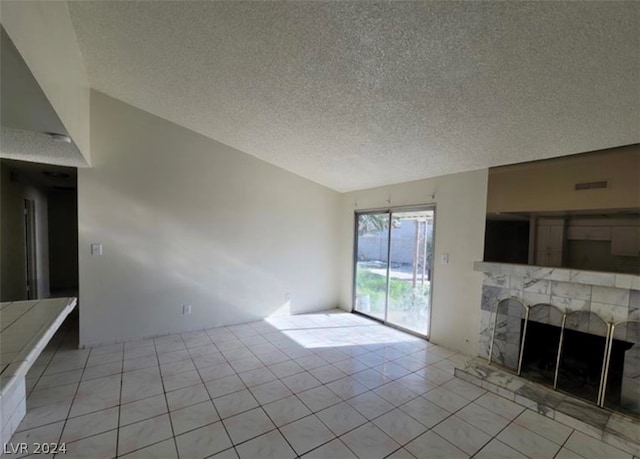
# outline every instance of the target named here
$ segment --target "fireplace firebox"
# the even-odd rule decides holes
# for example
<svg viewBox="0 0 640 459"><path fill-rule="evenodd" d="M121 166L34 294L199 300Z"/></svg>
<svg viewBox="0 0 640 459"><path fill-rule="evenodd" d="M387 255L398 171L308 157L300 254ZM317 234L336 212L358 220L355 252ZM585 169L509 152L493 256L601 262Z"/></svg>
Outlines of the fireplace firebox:
<svg viewBox="0 0 640 459"><path fill-rule="evenodd" d="M581 398L597 403L606 345L606 337L600 336L579 331L566 329L564 333L564 342L558 368L557 388ZM527 337L523 353L521 375L530 380L548 385L554 385L556 364L562 327L530 321L528 325ZM614 339L612 343L612 349L609 367L607 396L605 404L620 405L620 394L623 374L625 353L634 345L630 342ZM521 326L524 328L524 319Z"/></svg>
<svg viewBox="0 0 640 459"><path fill-rule="evenodd" d="M563 312L553 305L543 304L529 306L514 298L500 300L496 305L489 360L535 382L541 383L583 399L637 416L640 412L638 397L640 386L640 321L626 321L618 323L608 323L595 313L588 311Z"/></svg>

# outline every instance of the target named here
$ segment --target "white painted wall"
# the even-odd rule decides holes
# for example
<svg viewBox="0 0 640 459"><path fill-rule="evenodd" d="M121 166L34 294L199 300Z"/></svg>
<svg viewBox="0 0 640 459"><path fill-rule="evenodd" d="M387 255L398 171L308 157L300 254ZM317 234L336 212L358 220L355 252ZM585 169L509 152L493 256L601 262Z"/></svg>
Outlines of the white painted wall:
<svg viewBox="0 0 640 459"><path fill-rule="evenodd" d="M76 145L88 163L90 162L89 89L87 74L74 31L66 2L60 1L14 1L0 1L0 16L2 24L18 50Z"/></svg>
<svg viewBox="0 0 640 459"><path fill-rule="evenodd" d="M485 228L488 171L486 169L348 193L342 195L340 275L340 306L347 310L351 309L352 303L354 211L431 203L436 203L434 283L432 311L431 341L438 344L476 356L480 313L482 274L473 271L473 261L482 260ZM440 264L440 256L444 253L449 253L449 264Z"/></svg>
<svg viewBox="0 0 640 459"><path fill-rule="evenodd" d="M160 334L242 322L267 316L285 305L285 293L292 293L292 312L305 312L336 307L338 300L338 224L340 197L338 193L100 93L91 91L91 116L92 168L78 169L79 255L80 285L80 343L86 345L126 340ZM103 243L103 256L90 256L90 243ZM185 317L181 314L182 304L191 304L193 313Z"/></svg>

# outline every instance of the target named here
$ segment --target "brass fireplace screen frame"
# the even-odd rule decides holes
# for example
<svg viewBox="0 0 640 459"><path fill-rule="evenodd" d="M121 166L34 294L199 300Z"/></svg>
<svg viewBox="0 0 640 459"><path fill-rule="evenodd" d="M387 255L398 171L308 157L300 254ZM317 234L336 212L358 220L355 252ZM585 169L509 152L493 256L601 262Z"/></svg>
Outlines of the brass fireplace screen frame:
<svg viewBox="0 0 640 459"><path fill-rule="evenodd" d="M633 319L616 322L609 322L603 319L599 314L589 311L583 311L579 310L573 311L563 311L559 308L553 305L545 303L540 303L530 306L526 304L518 298L510 297L497 301L495 305L494 318L489 353L489 364L492 364L496 330L498 325L499 307L502 303L511 302L515 302L521 305L524 310L524 324L519 345L519 353L518 357L516 375L520 376L522 367L522 363L526 341L527 327L530 320L530 313L533 308L541 306L547 306L554 309L559 312L562 316L560 328L560 335L554 375L553 388L557 391L558 377L562 355L564 339L564 333L567 326L567 318L573 314L582 313L587 313L592 315L601 320L606 327L605 346L597 399L596 404L601 407L604 407L608 375L615 330L618 327L628 324L636 323L640 324L640 320Z"/></svg>

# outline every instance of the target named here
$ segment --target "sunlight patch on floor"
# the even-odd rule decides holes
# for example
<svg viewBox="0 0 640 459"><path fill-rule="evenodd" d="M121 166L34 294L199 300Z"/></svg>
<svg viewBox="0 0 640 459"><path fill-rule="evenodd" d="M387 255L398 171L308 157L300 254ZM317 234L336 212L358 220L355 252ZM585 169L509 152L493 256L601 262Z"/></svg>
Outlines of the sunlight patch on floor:
<svg viewBox="0 0 640 459"><path fill-rule="evenodd" d="M383 345L420 342L424 340L387 327L380 327L378 323L357 315L344 312L331 311L329 312L316 313L293 316L269 316L265 321L305 348L318 348L359 346L372 345Z"/></svg>

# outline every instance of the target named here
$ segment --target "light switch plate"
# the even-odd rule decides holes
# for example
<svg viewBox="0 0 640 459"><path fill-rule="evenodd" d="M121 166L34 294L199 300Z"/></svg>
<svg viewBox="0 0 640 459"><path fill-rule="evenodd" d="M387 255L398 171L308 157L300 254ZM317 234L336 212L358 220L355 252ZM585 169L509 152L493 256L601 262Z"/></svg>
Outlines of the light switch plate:
<svg viewBox="0 0 640 459"><path fill-rule="evenodd" d="M91 255L102 255L103 253L103 248L102 244L98 243L95 243L91 244Z"/></svg>
<svg viewBox="0 0 640 459"><path fill-rule="evenodd" d="M448 253L445 253L441 254L441 263L444 264L448 264L449 262L449 255Z"/></svg>

